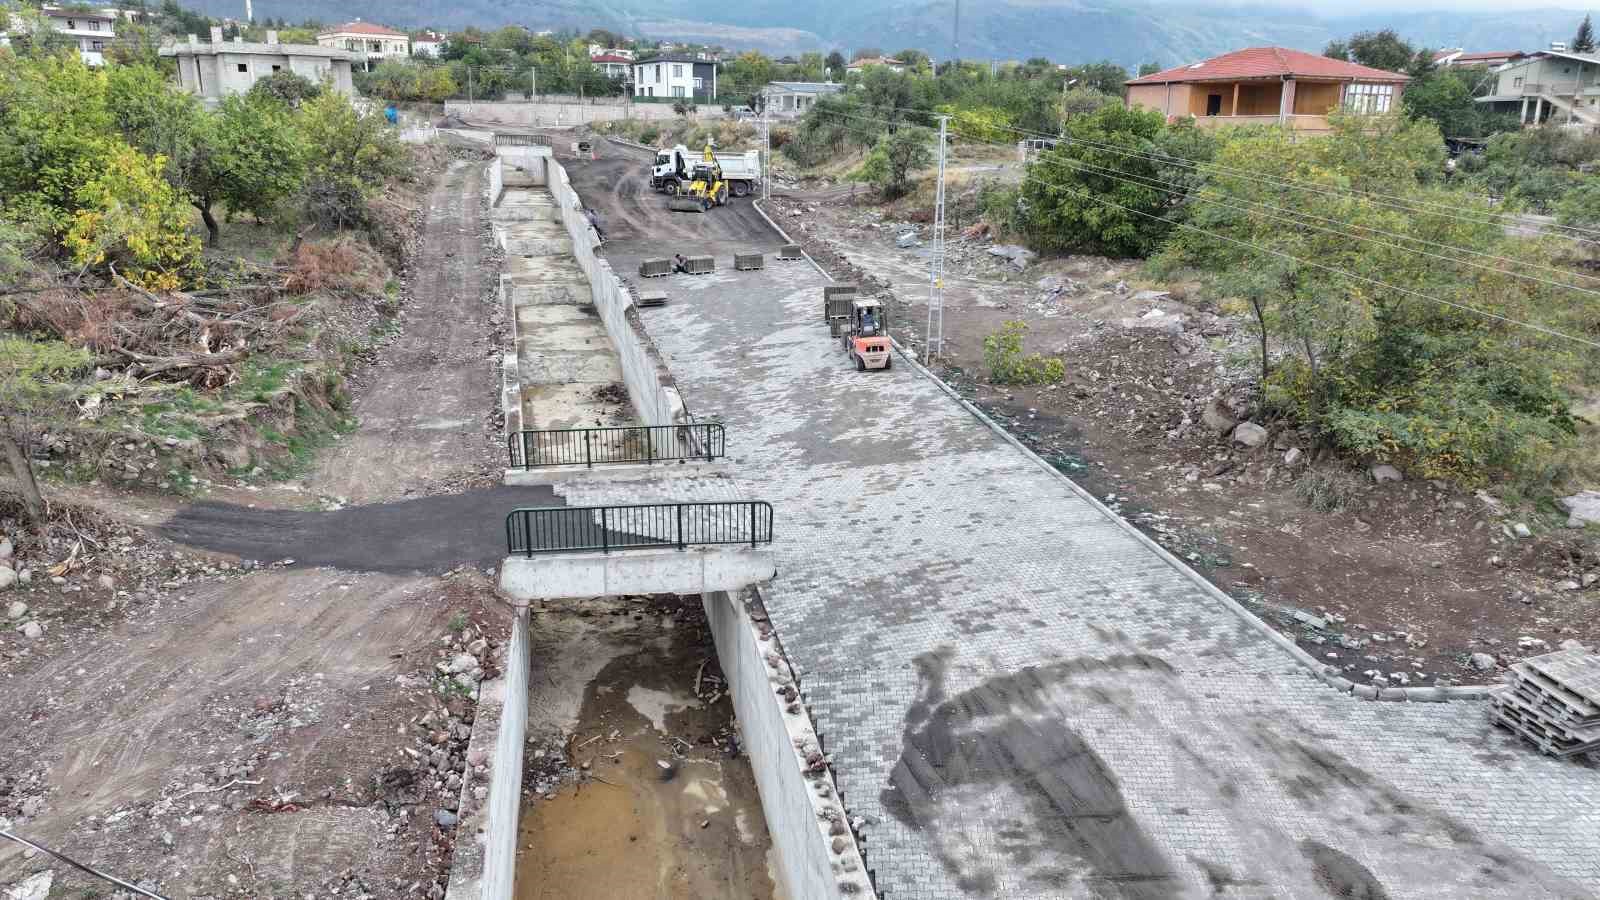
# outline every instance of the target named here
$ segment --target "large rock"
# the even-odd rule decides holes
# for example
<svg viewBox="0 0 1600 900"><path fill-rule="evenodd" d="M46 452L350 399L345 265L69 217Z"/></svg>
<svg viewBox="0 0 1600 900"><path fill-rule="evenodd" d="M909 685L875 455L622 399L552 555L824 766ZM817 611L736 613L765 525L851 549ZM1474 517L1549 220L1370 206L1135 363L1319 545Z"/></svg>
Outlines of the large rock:
<svg viewBox="0 0 1600 900"><path fill-rule="evenodd" d="M1491 671L1496 668L1497 663L1494 657L1488 653L1479 652L1471 654L1470 661L1472 668L1478 671L1483 672Z"/></svg>
<svg viewBox="0 0 1600 900"><path fill-rule="evenodd" d="M25 623L17 629L25 638L32 639L40 638L44 633L44 628L38 621L30 621Z"/></svg>
<svg viewBox="0 0 1600 900"><path fill-rule="evenodd" d="M1593 523L1600 523L1600 491L1589 490L1560 499L1569 514L1568 527L1581 527Z"/></svg>
<svg viewBox="0 0 1600 900"><path fill-rule="evenodd" d="M28 604L19 601L12 601L7 608L7 618L14 620L19 620L26 616L29 610Z"/></svg>
<svg viewBox="0 0 1600 900"><path fill-rule="evenodd" d="M1285 452L1283 459L1284 464L1290 467L1297 467L1302 463L1304 454L1299 448L1291 448Z"/></svg>
<svg viewBox="0 0 1600 900"><path fill-rule="evenodd" d="M1168 299L1170 298L1170 293L1165 291L1147 290L1142 290L1133 294L1131 298L1134 302L1153 302Z"/></svg>
<svg viewBox="0 0 1600 900"><path fill-rule="evenodd" d="M17 883L6 888L3 896L9 900L46 900L51 891L53 883L53 870L47 870L28 877Z"/></svg>
<svg viewBox="0 0 1600 900"><path fill-rule="evenodd" d="M1181 315L1170 313L1157 309L1152 309L1141 316L1122 318L1119 323L1125 328L1130 329L1152 330L1172 335L1182 334L1184 330L1183 319Z"/></svg>
<svg viewBox="0 0 1600 900"><path fill-rule="evenodd" d="M1214 398L1206 405L1201 417L1201 422L1219 435L1228 433L1236 426L1237 422L1232 413L1219 398Z"/></svg>
<svg viewBox="0 0 1600 900"><path fill-rule="evenodd" d="M1262 446L1268 438L1268 431L1263 427L1253 422L1242 422L1235 427L1232 433L1232 441L1253 448Z"/></svg>
<svg viewBox="0 0 1600 900"><path fill-rule="evenodd" d="M0 590L5 590L10 588L18 582L18 575L14 570L7 566L0 565Z"/></svg>
<svg viewBox="0 0 1600 900"><path fill-rule="evenodd" d="M468 672L479 667L478 661L475 657L468 653L458 653L452 659L447 667L449 674L458 674L464 672Z"/></svg>
<svg viewBox="0 0 1600 900"><path fill-rule="evenodd" d="M996 245L988 248L987 252L991 255L1006 259L1015 267L1020 270L1025 268L1038 256L1032 251L1019 245Z"/></svg>
<svg viewBox="0 0 1600 900"><path fill-rule="evenodd" d="M895 241L897 248L908 249L917 246L918 242L917 233L910 231L899 234Z"/></svg>
<svg viewBox="0 0 1600 900"><path fill-rule="evenodd" d="M0 561L10 560L13 556L15 551L13 541L8 537L0 537Z"/></svg>
<svg viewBox="0 0 1600 900"><path fill-rule="evenodd" d="M1386 464L1380 464L1372 467L1370 473L1376 483L1399 482L1404 480L1404 476L1396 467Z"/></svg>

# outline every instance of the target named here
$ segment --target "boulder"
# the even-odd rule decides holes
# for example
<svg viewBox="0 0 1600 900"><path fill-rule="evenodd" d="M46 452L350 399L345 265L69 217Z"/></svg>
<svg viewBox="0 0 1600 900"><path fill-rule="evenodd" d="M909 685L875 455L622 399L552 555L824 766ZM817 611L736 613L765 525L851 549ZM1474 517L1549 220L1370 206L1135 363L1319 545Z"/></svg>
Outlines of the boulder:
<svg viewBox="0 0 1600 900"><path fill-rule="evenodd" d="M458 653L452 658L447 667L448 673L453 674L468 672L479 667L478 660L472 655L468 653Z"/></svg>
<svg viewBox="0 0 1600 900"><path fill-rule="evenodd" d="M21 633L25 638L32 639L36 639L42 637L44 630L43 626L38 621L28 621L15 630Z"/></svg>
<svg viewBox="0 0 1600 900"><path fill-rule="evenodd" d="M903 249L909 249L915 247L919 243L916 233L908 231L900 234L896 239L895 243L898 248Z"/></svg>
<svg viewBox="0 0 1600 900"><path fill-rule="evenodd" d="M1470 663L1473 669L1482 672L1486 672L1491 671L1496 668L1497 663L1494 657L1488 653L1479 652L1471 654Z"/></svg>
<svg viewBox="0 0 1600 900"><path fill-rule="evenodd" d="M0 537L0 561L10 560L14 554L14 545L12 541L9 537Z"/></svg>
<svg viewBox="0 0 1600 900"><path fill-rule="evenodd" d="M1131 329L1151 330L1172 335L1182 334L1184 330L1183 319L1181 315L1170 313L1157 309L1152 309L1140 317L1121 318L1120 323L1124 328Z"/></svg>
<svg viewBox="0 0 1600 900"><path fill-rule="evenodd" d="M1511 528L1515 537L1523 539L1532 537L1530 527L1522 522L1517 522L1512 524Z"/></svg>
<svg viewBox="0 0 1600 900"><path fill-rule="evenodd" d="M1232 440L1236 443L1253 448L1262 446L1268 438L1268 432L1263 426L1250 422L1241 422L1233 429Z"/></svg>
<svg viewBox="0 0 1600 900"><path fill-rule="evenodd" d="M1222 402L1219 398L1214 398L1206 405L1201 417L1202 423L1220 435L1228 433L1236 426L1237 422L1232 413Z"/></svg>
<svg viewBox="0 0 1600 900"><path fill-rule="evenodd" d="M17 620L21 619L27 615L29 608L27 604L20 601L12 601L7 608L7 619Z"/></svg>
<svg viewBox="0 0 1600 900"><path fill-rule="evenodd" d="M1292 467L1298 467L1303 461L1304 453L1298 448L1291 448L1285 452L1283 460L1285 465Z"/></svg>
<svg viewBox="0 0 1600 900"><path fill-rule="evenodd" d="M1372 467L1370 473L1376 483L1399 482L1404 480L1403 474L1394 466L1386 464L1380 464Z"/></svg>
<svg viewBox="0 0 1600 900"><path fill-rule="evenodd" d="M52 889L54 874L53 870L47 870L32 875L5 889L4 896L10 900L46 900Z"/></svg>
<svg viewBox="0 0 1600 900"><path fill-rule="evenodd" d="M0 590L6 590L16 584L18 580L18 576L16 572L8 566L0 565Z"/></svg>
<svg viewBox="0 0 1600 900"><path fill-rule="evenodd" d="M1569 513L1568 527L1583 527L1592 523L1600 523L1600 491L1588 490L1561 499L1561 503Z"/></svg>
<svg viewBox="0 0 1600 900"><path fill-rule="evenodd" d="M1032 251L1019 245L996 245L988 248L987 252L991 255L1005 259L1018 269L1024 269L1038 256Z"/></svg>
<svg viewBox="0 0 1600 900"><path fill-rule="evenodd" d="M1170 293L1165 291L1147 290L1142 290L1133 294L1130 299L1136 302L1153 302L1170 299Z"/></svg>

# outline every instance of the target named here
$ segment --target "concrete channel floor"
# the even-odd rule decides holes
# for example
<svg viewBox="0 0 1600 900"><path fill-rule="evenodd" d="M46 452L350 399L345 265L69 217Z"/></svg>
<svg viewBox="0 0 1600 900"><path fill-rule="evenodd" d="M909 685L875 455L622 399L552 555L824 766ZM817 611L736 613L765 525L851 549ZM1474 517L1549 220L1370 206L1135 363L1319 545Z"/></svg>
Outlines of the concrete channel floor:
<svg viewBox="0 0 1600 900"><path fill-rule="evenodd" d="M717 273L653 281L673 294L671 305L642 312L693 413L726 422L732 467L745 495L774 503L779 577L765 591L767 605L808 697L851 815L862 817L867 865L887 898L1228 897L1593 898L1600 889L1600 772L1594 764L1547 759L1487 723L1482 702L1378 703L1336 693L1059 480L972 417L928 378L902 362L889 372L855 372L819 320L821 276L805 262L774 262L775 233L725 239L725 224L707 222L707 241L683 248L717 255ZM619 273L677 248L630 238L605 247ZM758 247L770 252L764 272L733 273L729 254ZM613 190L612 179L572 166L579 192Z"/></svg>

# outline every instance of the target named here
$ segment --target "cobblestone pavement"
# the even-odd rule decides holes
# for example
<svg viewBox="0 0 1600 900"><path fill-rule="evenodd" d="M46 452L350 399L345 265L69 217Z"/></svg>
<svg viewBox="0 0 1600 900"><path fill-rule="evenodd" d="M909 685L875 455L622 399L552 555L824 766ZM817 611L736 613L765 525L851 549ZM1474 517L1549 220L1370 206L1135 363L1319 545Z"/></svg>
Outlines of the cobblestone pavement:
<svg viewBox="0 0 1600 900"><path fill-rule="evenodd" d="M889 898L1177 897L1592 898L1600 887L1600 766L1546 759L1489 725L1481 703L1388 703L1353 699L1314 681L1294 660L1021 452L995 435L904 361L889 372L855 372L821 322L820 276L804 262L772 262L763 272L735 273L719 244L717 274L652 281L672 294L671 305L642 312L694 413L727 423L729 452L745 495L774 503L779 573L765 603L798 670L852 815L865 817L864 846L879 889ZM630 241L606 246L619 272L662 249Z"/></svg>

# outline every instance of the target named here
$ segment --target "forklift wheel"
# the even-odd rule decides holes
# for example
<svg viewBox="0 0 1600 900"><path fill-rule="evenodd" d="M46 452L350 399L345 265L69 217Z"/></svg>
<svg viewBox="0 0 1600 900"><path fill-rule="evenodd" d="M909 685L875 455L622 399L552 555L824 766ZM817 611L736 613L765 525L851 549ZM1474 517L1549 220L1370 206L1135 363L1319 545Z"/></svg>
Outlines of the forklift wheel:
<svg viewBox="0 0 1600 900"><path fill-rule="evenodd" d="M866 366L864 360L860 356L856 356L855 360L857 371L866 371Z"/></svg>
<svg viewBox="0 0 1600 900"><path fill-rule="evenodd" d="M892 368L892 355L886 358L884 368L887 370Z"/></svg>

